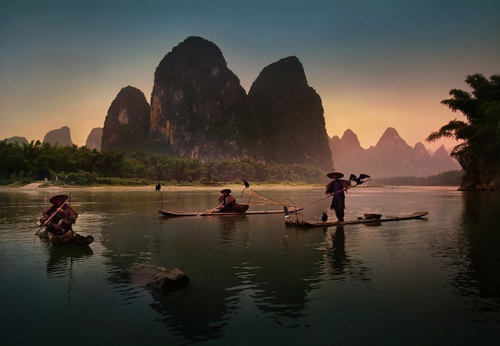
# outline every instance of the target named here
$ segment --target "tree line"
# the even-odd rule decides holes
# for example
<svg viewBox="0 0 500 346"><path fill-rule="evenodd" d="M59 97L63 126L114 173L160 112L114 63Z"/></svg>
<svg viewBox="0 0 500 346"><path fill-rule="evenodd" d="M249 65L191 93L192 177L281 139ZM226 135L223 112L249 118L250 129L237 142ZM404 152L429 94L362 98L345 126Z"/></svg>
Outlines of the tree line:
<svg viewBox="0 0 500 346"><path fill-rule="evenodd" d="M432 175L427 177L403 176L391 177L385 178L381 178L373 179L372 184L379 185L398 185L421 186L460 186L464 173L463 171L455 170Z"/></svg>
<svg viewBox="0 0 500 346"><path fill-rule="evenodd" d="M256 162L249 160L226 160L204 161L197 159L173 157L164 154L148 155L141 152L137 152L126 158L124 154L112 150L102 152L85 147L69 146L56 146L38 141L20 145L4 141L0 141L0 179L4 185L18 181L26 183L41 180L56 181L81 185L104 184L142 183L147 184L159 181L169 184L210 184L222 182L240 182L244 179L257 182L281 183L285 182L318 183L326 183L326 172L316 168L297 164L292 165Z"/></svg>
<svg viewBox="0 0 500 346"><path fill-rule="evenodd" d="M456 139L460 142L450 154L458 160L464 171L464 177L462 183L462 189L500 190L500 74L493 75L488 79L481 74L475 74L466 76L465 82L471 87L471 92L458 89L453 89L449 92L452 97L441 102L455 112L459 111L466 117L465 121L454 119L437 131L432 133L428 136L427 141L435 141L443 137Z"/></svg>

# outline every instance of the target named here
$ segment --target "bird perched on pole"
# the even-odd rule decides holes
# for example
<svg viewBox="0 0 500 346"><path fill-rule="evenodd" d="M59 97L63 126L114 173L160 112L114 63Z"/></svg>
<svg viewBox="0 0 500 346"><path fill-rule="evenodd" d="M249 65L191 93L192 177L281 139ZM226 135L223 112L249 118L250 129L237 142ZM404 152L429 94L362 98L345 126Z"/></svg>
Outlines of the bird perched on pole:
<svg viewBox="0 0 500 346"><path fill-rule="evenodd" d="M284 206L285 219L290 219L289 211L287 207L288 206Z"/></svg>
<svg viewBox="0 0 500 346"><path fill-rule="evenodd" d="M352 181L356 182L357 185L364 183L364 179L370 178L371 176L364 174L360 174L359 179L356 175L352 174L351 174L349 178L350 181Z"/></svg>

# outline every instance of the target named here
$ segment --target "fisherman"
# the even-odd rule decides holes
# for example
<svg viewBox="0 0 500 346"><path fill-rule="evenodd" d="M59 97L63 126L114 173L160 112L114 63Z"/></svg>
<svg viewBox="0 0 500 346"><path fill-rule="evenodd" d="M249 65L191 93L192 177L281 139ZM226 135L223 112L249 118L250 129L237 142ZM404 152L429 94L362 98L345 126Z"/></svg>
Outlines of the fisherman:
<svg viewBox="0 0 500 346"><path fill-rule="evenodd" d="M78 214L71 206L67 204L62 205L69 197L66 195L55 195L49 201L53 205L43 212L42 217L40 220L41 225L47 226L47 231L57 235L63 235L68 232L72 232L72 226L76 221ZM46 225L45 223L50 219Z"/></svg>
<svg viewBox="0 0 500 346"><path fill-rule="evenodd" d="M328 172L327 177L333 179L326 187L325 193L333 196L332 202L330 208L334 210L337 218L339 222L344 222L345 197L344 191L348 188L343 185L340 179L344 177L344 174L336 171L330 173L329 173Z"/></svg>
<svg viewBox="0 0 500 346"><path fill-rule="evenodd" d="M233 207L236 205L236 201L234 197L230 194L232 190L228 189L224 189L219 192L223 195L219 197L219 203L222 203L217 207L216 211L219 212L231 212L233 211Z"/></svg>

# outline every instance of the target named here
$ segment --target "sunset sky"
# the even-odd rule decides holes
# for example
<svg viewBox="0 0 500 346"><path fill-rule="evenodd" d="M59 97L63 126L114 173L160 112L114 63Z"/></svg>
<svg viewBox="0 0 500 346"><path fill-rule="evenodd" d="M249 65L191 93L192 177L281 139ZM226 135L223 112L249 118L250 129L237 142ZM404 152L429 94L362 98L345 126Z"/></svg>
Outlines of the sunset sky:
<svg viewBox="0 0 500 346"><path fill-rule="evenodd" d="M423 141L429 134L455 118L466 119L459 113L453 113L440 103L453 88L467 89L464 79L468 74L481 73L488 77L500 72L500 1L394 0L335 1L307 0L229 1L205 0L153 1L57 0L1 0L0 8L0 139L15 136L23 136L30 140L42 139L49 130L69 125L74 144L84 145L91 128L103 126L109 106L122 87L130 85L142 90L150 102L155 69L164 56L189 36L200 36L215 43L221 50L229 67L238 77L247 92L264 67L285 57L297 56L304 66L309 85L315 89L322 99L328 136L341 135L349 128L355 132L364 148L375 145L387 127L394 127L410 146ZM443 144L448 148L454 146L454 141L439 141L425 146L434 150Z"/></svg>

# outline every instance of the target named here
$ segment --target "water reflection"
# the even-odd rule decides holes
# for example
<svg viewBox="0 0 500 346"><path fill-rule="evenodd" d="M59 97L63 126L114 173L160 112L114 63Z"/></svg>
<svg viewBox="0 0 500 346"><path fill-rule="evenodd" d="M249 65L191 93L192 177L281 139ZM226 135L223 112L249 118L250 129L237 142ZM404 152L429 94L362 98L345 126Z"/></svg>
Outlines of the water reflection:
<svg viewBox="0 0 500 346"><path fill-rule="evenodd" d="M460 197L461 210L457 211L455 219L450 221L450 226L441 228L433 237L431 246L436 256L446 259L447 269L451 277L451 283L457 295L463 298L477 310L483 313L500 311L500 276L498 275L500 268L500 215L498 207L500 203L500 195L495 193L473 192L464 192Z"/></svg>
<svg viewBox="0 0 500 346"><path fill-rule="evenodd" d="M500 267L500 216L498 207L500 203L500 195L495 193L479 193L473 192L463 194L464 208L462 215L462 229L457 240L457 246L460 250L460 257L462 265L455 279L456 287L460 290L461 294L466 296L477 293L480 299L486 298L489 302L477 300L475 306L484 311L498 310L500 306L500 275L498 275ZM491 304L490 298L493 298L494 304Z"/></svg>
<svg viewBox="0 0 500 346"><path fill-rule="evenodd" d="M91 248L87 246L48 246L48 255L46 272L48 279L67 279L66 294L60 297L61 301L65 300L68 307L72 306L72 295L77 280L73 270L76 262L88 260L94 254Z"/></svg>
<svg viewBox="0 0 500 346"><path fill-rule="evenodd" d="M249 221L247 215L237 215L239 216L218 217L220 238L221 242L225 244L233 241L235 236L235 232L240 231L248 231L248 223ZM248 232L244 232L245 238L246 243L248 243Z"/></svg>
<svg viewBox="0 0 500 346"><path fill-rule="evenodd" d="M345 237L344 226L337 226L334 232L325 232L325 243L330 251L326 252L333 261L332 268L338 268L343 265L343 261L347 259L345 248Z"/></svg>
<svg viewBox="0 0 500 346"><path fill-rule="evenodd" d="M0 192L0 219L1 295L13 298L3 303L9 313L3 330L21 337L28 326L35 336L17 344L50 344L54 339L44 333L55 325L61 337L82 340L108 340L125 344L187 344L210 339L213 344L235 344L256 341L262 333L271 344L280 344L286 338L292 338L291 344L328 342L333 334L350 344L381 343L386 339L385 327L391 325L392 344L405 344L411 334L415 344L446 342L460 344L498 340L498 332L489 332L481 339L486 328L498 326L499 295L498 268L498 201L485 199L466 201L462 194L423 191L420 187L417 191L360 190L349 194L349 211L354 219L361 211L399 214L421 210L424 204L431 212L428 222L383 223L381 227L355 226L301 231L284 228L282 216L263 215L240 218L202 218L161 220L157 218L158 201L156 193L114 192L78 192L74 203L79 214L76 232L94 235L96 240L90 247L92 253L59 253L56 248L45 247L28 227L40 212L36 204L52 195L50 191L39 194L18 194L8 198ZM178 267L192 279L191 285L184 291L162 296L132 285L117 284L105 280L115 272L129 267L136 263L148 263L169 268ZM218 193L169 193L165 194L165 208L204 210L218 197ZM278 201L291 194L304 196L293 199L306 207L316 197L310 192L288 191L274 196ZM323 211L317 203L304 211L300 219L312 219ZM87 326L78 332L66 324L68 318L76 325ZM349 333L360 325L364 326L364 333ZM43 300L39 300L39 290L49 293ZM439 340L428 331L439 329Z"/></svg>
<svg viewBox="0 0 500 346"><path fill-rule="evenodd" d="M75 261L86 260L94 254L90 246L48 246L47 271L47 277L52 278L63 277L72 273L73 265Z"/></svg>
<svg viewBox="0 0 500 346"><path fill-rule="evenodd" d="M334 231L330 230L324 233L324 242L326 246L325 255L326 255L325 266L325 270L329 275L331 280L340 281L350 280L353 281L359 281L364 283L372 281L369 275L371 274L371 269L364 264L361 260L355 258L346 251L346 238L344 226L336 226ZM351 248L352 249L356 248L356 244L354 244ZM353 237L351 235L351 243Z"/></svg>
<svg viewBox="0 0 500 346"><path fill-rule="evenodd" d="M105 229L104 245L109 249L105 253L109 268L127 268L136 263L148 263L169 268L178 267L192 279L187 289L164 296L150 292L154 302L150 305L158 314L158 320L165 324L181 340L186 343L221 338L229 322L239 315L241 319L260 318L271 321L277 326L288 328L308 327L307 313L309 304L314 298L313 291L321 290L325 280L369 282L371 271L362 261L352 257L346 247L346 236L343 226L326 230L298 230L285 228L282 217L270 215L250 219L246 216L211 218L189 218L157 219L156 225L144 221L139 234L130 224L120 232ZM132 301L136 295L122 287L120 293Z"/></svg>
<svg viewBox="0 0 500 346"><path fill-rule="evenodd" d="M241 262L227 256L227 251L223 251L223 243L237 238L240 225L245 225L245 218L236 220L225 220L193 218L177 218L179 219L159 220L156 227L145 221L140 233L123 228L123 232L107 232L104 244L108 250L105 255L108 259L107 265L111 268L127 268L136 263L148 263L169 268L178 267L190 277L191 283L185 290L172 293L166 296L149 291L154 302L149 305L158 313L158 320L168 326L174 336L178 336L180 340L195 341L214 339L220 337L225 326L224 317L234 309L227 302L231 300L235 293L225 288L238 285L238 279L233 275L234 267ZM120 292L129 303L141 297L135 290L120 287ZM214 231L218 231L222 242L213 242Z"/></svg>
<svg viewBox="0 0 500 346"><path fill-rule="evenodd" d="M180 340L187 340L192 342L212 339L221 337L227 320L224 316L235 310L235 306L231 308L226 302L231 300L232 292L223 290L218 287L201 287L195 283L191 283L189 287L185 290L180 292L176 292L166 296L151 292L154 302L150 305L152 309L158 312L159 316L158 320L168 326L172 330L173 334L180 337Z"/></svg>

